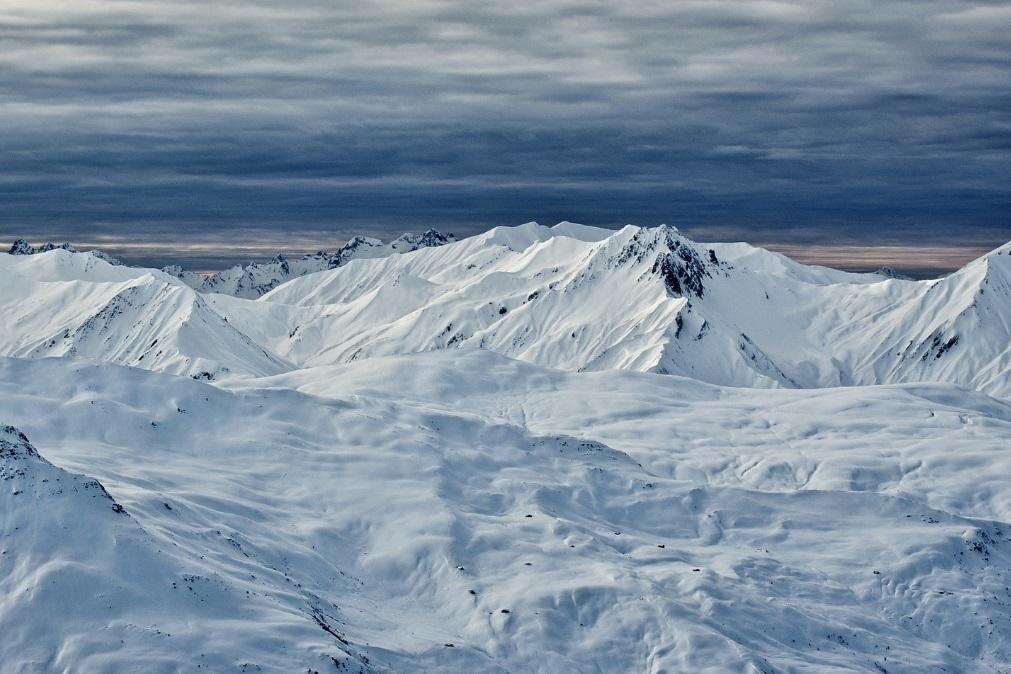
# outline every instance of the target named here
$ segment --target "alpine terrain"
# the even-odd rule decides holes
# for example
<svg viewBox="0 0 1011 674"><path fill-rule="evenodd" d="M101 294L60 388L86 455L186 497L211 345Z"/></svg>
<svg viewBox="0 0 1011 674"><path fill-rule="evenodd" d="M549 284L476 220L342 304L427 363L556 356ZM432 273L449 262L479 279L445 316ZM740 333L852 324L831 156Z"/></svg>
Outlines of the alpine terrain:
<svg viewBox="0 0 1011 674"><path fill-rule="evenodd" d="M742 243L699 243L672 227L602 229L564 222L549 228L532 222L460 239L431 230L385 242L358 236L337 250L206 273L128 266L99 252L16 241L0 264L0 672L692 672L1011 672L1011 242L942 278L915 282L890 271L859 274L812 266Z"/></svg>

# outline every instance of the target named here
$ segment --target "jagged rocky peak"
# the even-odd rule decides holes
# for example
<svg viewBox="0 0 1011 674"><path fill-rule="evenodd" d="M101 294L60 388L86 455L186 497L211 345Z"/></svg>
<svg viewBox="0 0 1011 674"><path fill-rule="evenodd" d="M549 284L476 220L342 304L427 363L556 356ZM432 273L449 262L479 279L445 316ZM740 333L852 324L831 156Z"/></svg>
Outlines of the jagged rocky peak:
<svg viewBox="0 0 1011 674"><path fill-rule="evenodd" d="M11 255L29 255L34 254L35 250L25 239L17 239L12 244L8 252Z"/></svg>
<svg viewBox="0 0 1011 674"><path fill-rule="evenodd" d="M77 252L75 248L68 242L58 245L51 242L47 242L35 250L36 253L43 253L58 249L66 250L70 252Z"/></svg>
<svg viewBox="0 0 1011 674"><path fill-rule="evenodd" d="M25 457L29 457L38 458L38 451L33 447L25 434L15 427L11 425L0 425L0 459L17 459Z"/></svg>
<svg viewBox="0 0 1011 674"><path fill-rule="evenodd" d="M445 235L438 231L431 228L420 234L410 233L405 233L390 243L390 247L397 252L408 252L422 248L431 247L436 247L456 240L456 237L452 234Z"/></svg>
<svg viewBox="0 0 1011 674"><path fill-rule="evenodd" d="M373 249L382 247L383 243L379 240L374 238L357 235L350 239L330 257L328 267L331 269L338 267L348 261L362 250Z"/></svg>
<svg viewBox="0 0 1011 674"><path fill-rule="evenodd" d="M61 244L56 244L48 242L40 246L33 246L24 239L17 239L12 244L8 252L11 255L32 255L49 252L55 250L64 250L73 253L83 252L78 250L68 242ZM99 250L82 251L108 263L113 265L120 266L124 265L121 261Z"/></svg>
<svg viewBox="0 0 1011 674"><path fill-rule="evenodd" d="M278 253L273 259L272 257L271 263L277 265L282 273L287 274L291 274L290 266L286 257L282 254ZM306 259L309 259L309 256L306 256Z"/></svg>
<svg viewBox="0 0 1011 674"><path fill-rule="evenodd" d="M123 266L124 263L118 259L103 252L98 250L92 250L88 251L91 255L108 263L109 264L117 266Z"/></svg>
<svg viewBox="0 0 1011 674"><path fill-rule="evenodd" d="M455 235L451 233L445 234L431 228L421 234L418 238L418 243L419 247L434 247L446 244L457 240Z"/></svg>
<svg viewBox="0 0 1011 674"><path fill-rule="evenodd" d="M436 247L457 241L457 237L452 234L444 234L434 229L429 229L420 234L412 233L405 233L387 244L376 238L357 235L350 239L330 257L328 268L332 269L342 265L354 258L361 256L368 257L378 254L386 254L410 252L424 248Z"/></svg>
<svg viewBox="0 0 1011 674"><path fill-rule="evenodd" d="M704 297L705 287L703 279L711 277L706 261L702 258L692 245L677 238L668 238L668 251L659 254L654 264L653 271L661 275L669 291L677 296L694 296L700 298Z"/></svg>
<svg viewBox="0 0 1011 674"><path fill-rule="evenodd" d="M705 291L704 279L713 278L709 268L719 266L720 262L712 249L705 253L701 252L696 244L683 236L677 228L669 225L662 225L650 231L653 245L649 248L659 250L651 271L662 278L669 292L677 296L703 298Z"/></svg>
<svg viewBox="0 0 1011 674"><path fill-rule="evenodd" d="M66 250L72 252L76 252L76 249L69 243L64 243L59 245L49 242L37 247L31 245L24 239L18 239L13 242L8 252L10 255L32 255L58 249Z"/></svg>
<svg viewBox="0 0 1011 674"><path fill-rule="evenodd" d="M373 238L360 235L355 235L342 246L341 250L355 250L364 246L365 247L379 246L382 242L378 239Z"/></svg>
<svg viewBox="0 0 1011 674"><path fill-rule="evenodd" d="M912 280L912 278L898 271L891 267L885 266L873 272L874 274L888 279L907 280Z"/></svg>
<svg viewBox="0 0 1011 674"><path fill-rule="evenodd" d="M693 242L682 235L677 228L669 225L661 225L655 228L640 228L616 255L609 258L609 266L615 267L630 264L638 264L652 258L651 273L660 275L671 294L681 297L703 297L705 290L704 279L712 277L710 269L719 267L721 263L714 250L703 251Z"/></svg>
<svg viewBox="0 0 1011 674"><path fill-rule="evenodd" d="M355 236L334 252L319 251L292 258L279 253L268 261L237 265L208 276L199 275L177 266L162 269L200 292L224 294L251 299L259 297L292 278L340 267L354 259L382 257L450 243L457 239L451 234L445 235L434 230L429 230L421 234L405 234L389 243L371 237Z"/></svg>

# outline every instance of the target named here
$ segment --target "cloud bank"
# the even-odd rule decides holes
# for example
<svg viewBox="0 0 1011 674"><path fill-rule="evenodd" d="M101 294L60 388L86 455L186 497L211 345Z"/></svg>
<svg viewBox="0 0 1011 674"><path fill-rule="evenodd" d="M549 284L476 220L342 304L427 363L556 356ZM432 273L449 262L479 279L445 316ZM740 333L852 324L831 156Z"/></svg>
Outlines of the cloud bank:
<svg viewBox="0 0 1011 674"><path fill-rule="evenodd" d="M1011 238L1011 3L919 0L753 1L550 0L477 3L433 0L346 2L78 0L45 2L0 0L0 235L39 238L257 236L260 232L380 233L435 225L465 233L491 225L568 219L601 225L673 223L699 238L742 238L811 244L928 242L987 246Z"/></svg>

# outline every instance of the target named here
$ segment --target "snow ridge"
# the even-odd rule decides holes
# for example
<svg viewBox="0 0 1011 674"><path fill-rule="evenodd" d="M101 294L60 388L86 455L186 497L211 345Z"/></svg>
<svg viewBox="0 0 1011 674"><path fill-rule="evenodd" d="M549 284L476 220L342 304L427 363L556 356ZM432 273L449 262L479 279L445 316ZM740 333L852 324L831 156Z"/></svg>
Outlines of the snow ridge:
<svg viewBox="0 0 1011 674"><path fill-rule="evenodd" d="M165 267L161 270L179 279L201 293L215 293L250 299L257 298L289 280L324 270L337 268L356 258L376 258L444 245L457 240L453 234L443 234L431 228L420 234L406 233L388 243L369 237L355 236L333 253L321 251L292 259L280 254L268 262L238 265L211 275L205 276L188 271L177 265Z"/></svg>
<svg viewBox="0 0 1011 674"><path fill-rule="evenodd" d="M76 248L68 242L58 245L48 241L40 246L32 246L26 239L17 239L12 244L8 252L9 255L35 255L55 250L63 250L74 253L78 252ZM99 250L92 250L87 253L112 265L122 265L123 263L117 259Z"/></svg>

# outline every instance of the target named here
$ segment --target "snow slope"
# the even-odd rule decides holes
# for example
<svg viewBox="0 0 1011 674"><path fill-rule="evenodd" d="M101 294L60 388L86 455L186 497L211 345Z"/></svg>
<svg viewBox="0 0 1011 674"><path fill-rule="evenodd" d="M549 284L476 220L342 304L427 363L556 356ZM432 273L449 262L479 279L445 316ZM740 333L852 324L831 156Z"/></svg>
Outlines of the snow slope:
<svg viewBox="0 0 1011 674"><path fill-rule="evenodd" d="M0 426L0 471L5 487L0 493L0 510L3 514L0 563L0 628L4 635L0 670L8 672L162 672L185 671L289 671L295 662L313 664L326 657L354 658L347 647L321 634L298 612L308 610L288 598L293 592L276 578L281 573L256 567L266 578L223 579L216 563L185 555L179 545L155 532L154 536L95 479L58 468L39 455L26 436L12 426ZM246 653L255 654L255 662L243 659Z"/></svg>
<svg viewBox="0 0 1011 674"><path fill-rule="evenodd" d="M3 553L5 591L0 622L18 636L3 642L1 671L137 671L193 671L196 664L213 671L864 672L1004 672L1011 655L1011 557L1008 473L1011 407L993 398L943 385L832 389L817 392L728 389L670 376L615 371L578 373L549 370L487 352L442 351L237 381L234 390L138 369L60 359L0 359L0 418L14 421L47 457L70 470L94 475L112 495L33 456L11 430L2 454L5 477ZM79 488L53 496L53 480Z"/></svg>
<svg viewBox="0 0 1011 674"><path fill-rule="evenodd" d="M75 356L179 374L212 377L227 373L265 375L290 369L290 365L261 348L208 306L203 296L168 276L157 271L115 266L93 256L59 249L27 257L0 256L0 271L5 291L0 297L0 311L6 320L6 329L0 331L0 352L21 357Z"/></svg>

